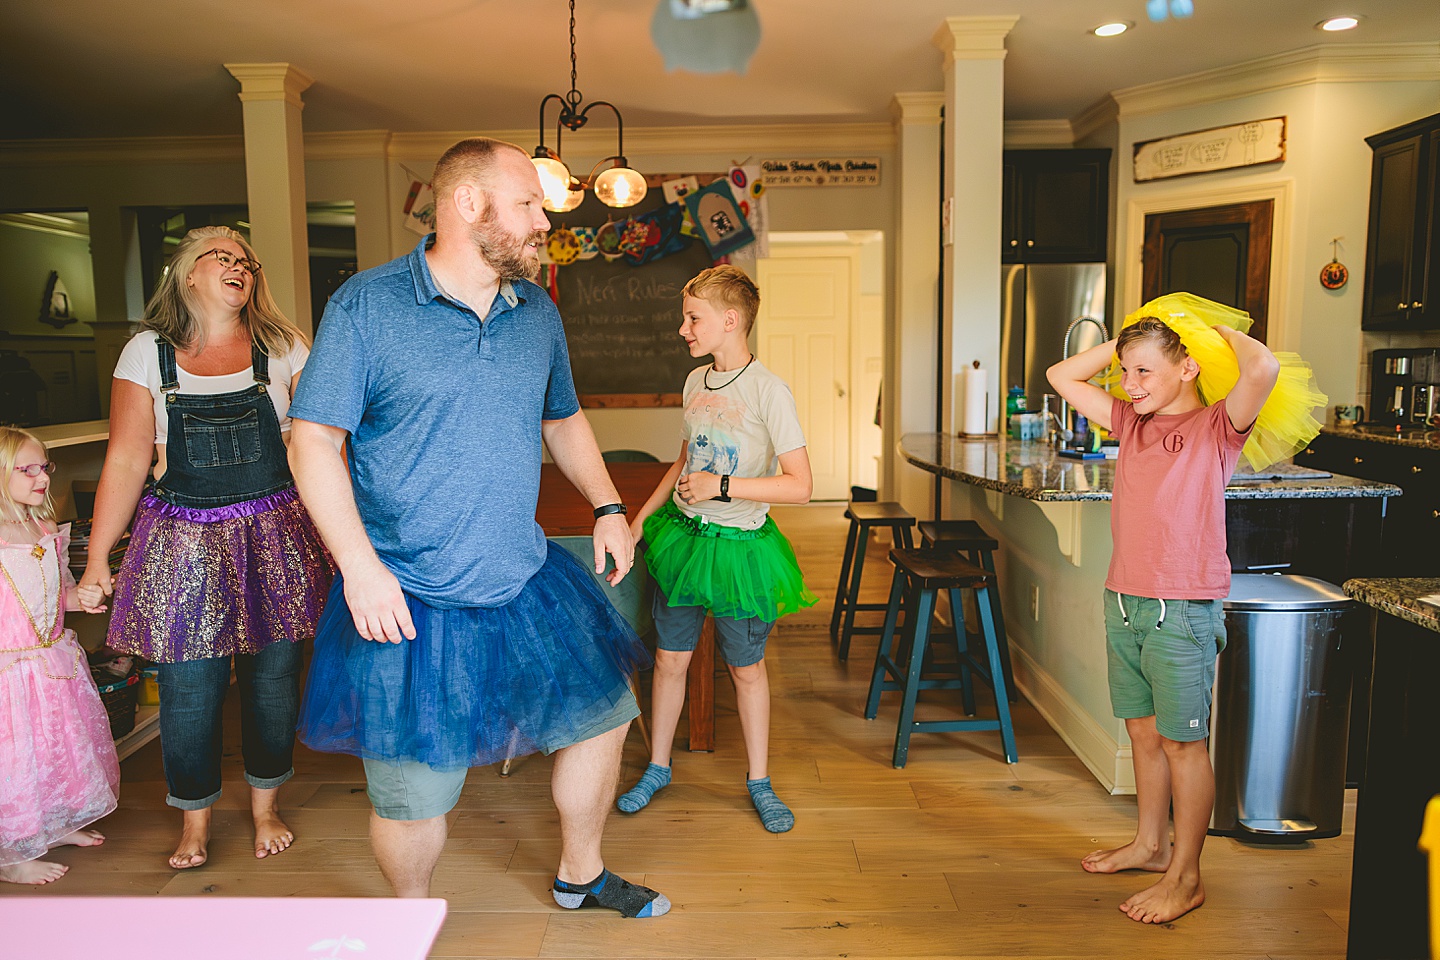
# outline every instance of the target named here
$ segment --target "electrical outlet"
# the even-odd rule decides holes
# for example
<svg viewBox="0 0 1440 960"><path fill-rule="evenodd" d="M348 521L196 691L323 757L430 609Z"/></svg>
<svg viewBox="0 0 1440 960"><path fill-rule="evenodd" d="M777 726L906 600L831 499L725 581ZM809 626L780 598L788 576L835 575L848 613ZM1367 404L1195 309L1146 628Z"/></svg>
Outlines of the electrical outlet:
<svg viewBox="0 0 1440 960"><path fill-rule="evenodd" d="M1040 602L1039 598L1040 594L1038 584L1031 583L1030 588L1030 609L1032 620L1038 622L1040 607Z"/></svg>

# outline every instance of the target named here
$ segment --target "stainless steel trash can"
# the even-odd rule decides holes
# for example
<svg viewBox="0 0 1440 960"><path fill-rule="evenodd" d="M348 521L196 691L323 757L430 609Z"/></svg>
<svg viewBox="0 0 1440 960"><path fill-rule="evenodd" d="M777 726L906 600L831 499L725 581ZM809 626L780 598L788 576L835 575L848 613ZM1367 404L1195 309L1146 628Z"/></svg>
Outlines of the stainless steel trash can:
<svg viewBox="0 0 1440 960"><path fill-rule="evenodd" d="M1352 601L1338 587L1316 579L1292 575L1233 574L1230 594L1224 602L1228 644L1218 661L1209 750L1216 776L1216 800L1209 833L1261 842L1293 842L1338 836L1342 826L1351 674L1340 652L1343 618Z"/></svg>

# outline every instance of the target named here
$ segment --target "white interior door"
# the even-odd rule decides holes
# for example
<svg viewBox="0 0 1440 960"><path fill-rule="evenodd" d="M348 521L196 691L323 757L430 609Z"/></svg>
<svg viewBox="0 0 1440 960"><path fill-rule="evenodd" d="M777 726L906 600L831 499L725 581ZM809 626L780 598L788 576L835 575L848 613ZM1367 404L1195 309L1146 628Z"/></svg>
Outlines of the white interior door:
<svg viewBox="0 0 1440 960"><path fill-rule="evenodd" d="M850 491L850 332L852 308L852 261L847 257L774 256L758 261L758 283L761 294L761 307L757 325L757 355L762 362L790 385L796 399L800 421L806 437L814 481L813 500L846 500Z"/></svg>

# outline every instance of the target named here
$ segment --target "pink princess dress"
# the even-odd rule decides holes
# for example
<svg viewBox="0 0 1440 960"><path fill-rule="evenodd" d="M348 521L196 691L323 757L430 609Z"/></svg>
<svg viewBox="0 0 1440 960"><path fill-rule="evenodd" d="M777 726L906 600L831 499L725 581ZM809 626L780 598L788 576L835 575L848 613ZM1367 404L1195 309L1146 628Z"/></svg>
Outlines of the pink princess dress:
<svg viewBox="0 0 1440 960"><path fill-rule="evenodd" d="M69 524L31 544L0 542L0 866L36 860L63 837L102 818L116 809L119 767L107 717L75 633L63 626L64 594L76 584L68 566Z"/></svg>

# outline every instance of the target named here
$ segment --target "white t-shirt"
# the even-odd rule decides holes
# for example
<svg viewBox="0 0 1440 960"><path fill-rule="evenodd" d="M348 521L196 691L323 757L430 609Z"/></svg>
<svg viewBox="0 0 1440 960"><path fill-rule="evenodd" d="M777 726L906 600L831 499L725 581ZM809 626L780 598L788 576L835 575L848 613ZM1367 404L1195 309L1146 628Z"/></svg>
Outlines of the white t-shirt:
<svg viewBox="0 0 1440 960"><path fill-rule="evenodd" d="M793 396L787 384L756 360L741 374L734 371L714 372L709 365L693 370L687 378L682 395L684 407L683 438L687 445L687 460L682 473L702 472L746 478L773 476L778 468L778 456L806 445ZM737 497L728 502L710 500L694 504L683 504L677 492L672 499L683 513L728 526L748 530L758 529L764 522L770 505ZM711 387L705 387L707 371Z"/></svg>
<svg viewBox="0 0 1440 960"><path fill-rule="evenodd" d="M161 379L155 331L145 330L137 334L127 343L117 362L113 377L136 383L148 389L154 401L157 446L164 446L168 437L168 416L160 387ZM309 356L309 348L298 338L284 357L272 356L269 361L270 382L265 394L274 406L282 434L290 430L289 410L291 385L294 378L303 368ZM255 382L252 370L248 367L236 373L216 376L199 376L188 373L177 358L179 392L188 395L207 395L227 393L246 389Z"/></svg>

